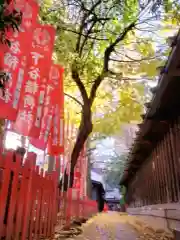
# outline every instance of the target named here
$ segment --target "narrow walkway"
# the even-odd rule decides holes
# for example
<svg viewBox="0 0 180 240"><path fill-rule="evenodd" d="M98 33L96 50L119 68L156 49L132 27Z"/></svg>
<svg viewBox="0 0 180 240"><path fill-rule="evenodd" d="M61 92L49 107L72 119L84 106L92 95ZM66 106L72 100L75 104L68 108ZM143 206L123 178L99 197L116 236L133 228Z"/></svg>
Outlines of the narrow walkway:
<svg viewBox="0 0 180 240"><path fill-rule="evenodd" d="M95 217L91 220L87 222L88 223L83 226L83 233L82 235L75 238L77 240L97 240L95 239L104 240L133 240L138 239L138 235L136 231L129 224L122 222L121 223L121 218L120 214L116 213L109 213L107 214L102 214Z"/></svg>
<svg viewBox="0 0 180 240"><path fill-rule="evenodd" d="M68 237L64 237L69 234L68 233L68 231L60 231L58 235L57 231L54 239L61 240L66 240L64 239L73 240L134 240L138 239L138 234L133 227L132 227L127 223L123 221L122 220L123 217L118 213L114 212L110 212L108 213L99 214L86 222L81 228L76 228L76 231L72 231L73 229L69 232L70 233L74 232L74 233L79 229L80 231L79 230L80 235L76 236Z"/></svg>
<svg viewBox="0 0 180 240"><path fill-rule="evenodd" d="M148 225L140 221L138 217L130 216L129 215L116 212L110 212L106 213L99 214L88 221L79 228L73 229L69 232L70 231L64 231L56 232L56 236L53 240L92 240L174 240L174 238L171 234L166 232L162 229L155 230ZM73 234L68 234L70 232Z"/></svg>

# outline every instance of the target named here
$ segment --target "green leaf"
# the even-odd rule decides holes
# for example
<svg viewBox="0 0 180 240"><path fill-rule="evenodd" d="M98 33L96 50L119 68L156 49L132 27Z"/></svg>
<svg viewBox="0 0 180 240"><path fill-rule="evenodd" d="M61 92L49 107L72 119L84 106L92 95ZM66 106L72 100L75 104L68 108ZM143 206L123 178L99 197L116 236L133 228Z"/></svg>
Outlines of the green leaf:
<svg viewBox="0 0 180 240"><path fill-rule="evenodd" d="M127 34L113 49L113 53L109 56L117 61L109 61L109 69L118 74L104 78L97 91L93 106L91 107L93 120L93 133L103 136L111 136L119 131L121 127L124 123L134 121L141 122L140 114L142 113L144 100L144 86L140 83L133 83L140 78L152 78L158 75L156 68L164 61L163 56L168 54L169 49L163 47L166 43L165 36L161 36L161 32L165 25L169 24L174 21L179 22L178 5L169 0L163 1L161 5L153 12L151 8L147 9L148 14L142 14L144 7L144 1L130 0L121 1L113 0L102 0L99 5L93 8L94 1L88 1L82 0L80 4L73 0L69 5L69 1L65 0L63 5L60 1L57 5L52 5L52 10L48 8L49 0L41 7L40 18L40 22L46 24L51 24L57 28L57 33L55 45L54 61L63 65L65 69L64 86L66 92L79 100L84 104L78 87L76 83L72 78L72 66L75 61L79 76L88 96L89 96L95 80L103 71L104 59L104 55L107 49L118 37L122 36L127 27L134 22L137 24L134 29ZM65 106L67 110L71 109L71 118L73 123L78 127L81 120L81 107L71 99L66 97ZM155 25L154 32L151 33L151 26ZM87 36L90 27L92 27L92 32ZM89 15L88 14L88 9L94 9ZM78 42L82 48L81 53L78 47ZM156 17L160 10L160 15L158 21ZM87 16L83 25L82 21ZM157 29L157 25L160 25L160 29ZM160 49L160 55L156 57ZM91 24L95 18L94 25ZM153 20L146 20L149 18Z"/></svg>

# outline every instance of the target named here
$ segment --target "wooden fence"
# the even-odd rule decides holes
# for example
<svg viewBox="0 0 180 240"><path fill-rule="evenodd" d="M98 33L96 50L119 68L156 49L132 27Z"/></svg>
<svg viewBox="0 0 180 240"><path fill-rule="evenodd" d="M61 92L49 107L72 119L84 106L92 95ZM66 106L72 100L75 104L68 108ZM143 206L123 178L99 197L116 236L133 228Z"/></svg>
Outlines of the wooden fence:
<svg viewBox="0 0 180 240"><path fill-rule="evenodd" d="M65 193L61 193L57 187L58 175L55 171L50 174L46 173L37 166L36 165L35 155L32 153L29 154L24 164L22 164L22 159L12 151L7 151L4 155L0 154L0 239L4 239L8 240L12 239L19 240L19 239L24 240L39 239L51 237L54 233L54 228L57 223L62 227L70 225L73 220L77 220L81 218L87 218L96 213L97 213L97 205L95 201L90 200L84 196L80 198L80 194L78 189L70 189ZM76 191L76 196L74 195Z"/></svg>
<svg viewBox="0 0 180 240"><path fill-rule="evenodd" d="M43 170L40 171L38 166L35 165L35 157L31 152L23 166L20 157L15 155L13 151L9 151L4 155L0 156L1 181L0 190L0 237L6 237L6 239L39 239L38 236L49 236L53 233L54 225L56 221L55 214L57 210L56 207L56 192L57 176L56 172L49 174L43 172Z"/></svg>
<svg viewBox="0 0 180 240"><path fill-rule="evenodd" d="M160 140L153 150L151 154L141 167L133 178L128 184L128 200L131 207L139 207L147 205L151 205L163 203L174 203L180 201L180 118L178 117L177 119L169 122L167 122L168 126L168 130L161 141Z"/></svg>

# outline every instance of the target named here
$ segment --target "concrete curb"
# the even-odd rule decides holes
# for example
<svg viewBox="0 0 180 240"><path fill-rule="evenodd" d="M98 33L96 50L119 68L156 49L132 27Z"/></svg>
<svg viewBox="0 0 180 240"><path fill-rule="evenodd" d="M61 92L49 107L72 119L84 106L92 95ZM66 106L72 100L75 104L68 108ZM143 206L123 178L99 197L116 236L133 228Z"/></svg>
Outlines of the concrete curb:
<svg viewBox="0 0 180 240"><path fill-rule="evenodd" d="M157 205L147 206L136 208L128 208L126 213L140 217L142 220L143 221L147 222L154 228L160 228L158 227L165 229L170 232L174 231L180 231L180 204L159 204Z"/></svg>

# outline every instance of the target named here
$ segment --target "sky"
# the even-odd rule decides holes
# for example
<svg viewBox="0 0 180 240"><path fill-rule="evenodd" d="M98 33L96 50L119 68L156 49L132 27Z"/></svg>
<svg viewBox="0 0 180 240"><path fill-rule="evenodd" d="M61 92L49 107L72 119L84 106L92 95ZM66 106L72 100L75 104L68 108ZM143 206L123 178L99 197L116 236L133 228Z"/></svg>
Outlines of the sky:
<svg viewBox="0 0 180 240"><path fill-rule="evenodd" d="M17 148L17 147L21 146L21 135L15 133L10 131L7 131L6 137L5 140L5 148L8 149L12 149L16 150ZM44 153L43 151L38 149L34 147L33 147L30 143L28 147L28 139L26 142L26 149L27 147L29 152L33 152L37 154L38 158L37 159L37 163L38 165L43 161L44 157Z"/></svg>
<svg viewBox="0 0 180 240"><path fill-rule="evenodd" d="M96 147L95 154L96 156L101 155L112 155L113 150L114 146L114 139L112 138L108 138L104 140L101 141L103 142L98 143ZM10 132L8 132L7 135L5 144L6 146L6 148L10 148L15 149L18 147L16 146L20 146L20 135ZM35 148L31 145L29 145L29 151L32 151L38 154L38 155L42 155L43 153L44 152ZM165 34L172 35L175 33L176 29L172 29L172 31L167 33L167 32L162 33L162 35L161 37L165 39L167 35ZM147 83L149 87L154 87L157 85L157 81L148 81ZM157 40L154 43L156 49L158 48L159 40L160 40L158 37L153 40ZM148 31L146 32L148 33L143 32L144 36L149 36ZM140 27L145 28L146 28L145 24L144 24ZM156 23L158 27L159 22L157 21ZM140 33L141 34L142 34L142 32ZM147 15L146 17L148 17ZM154 24L154 21L153 22Z"/></svg>

